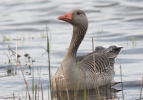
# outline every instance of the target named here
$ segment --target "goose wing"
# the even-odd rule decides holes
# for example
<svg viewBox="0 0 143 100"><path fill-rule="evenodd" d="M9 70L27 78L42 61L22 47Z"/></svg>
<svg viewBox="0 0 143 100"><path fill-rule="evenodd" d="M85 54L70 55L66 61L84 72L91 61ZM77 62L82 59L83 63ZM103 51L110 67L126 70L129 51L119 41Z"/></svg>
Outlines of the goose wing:
<svg viewBox="0 0 143 100"><path fill-rule="evenodd" d="M96 69L96 73L101 72L99 73L104 72L105 72L107 67L111 66L110 65L109 59L107 58L105 54L101 53L96 53L94 54L94 58L93 60L93 55L90 55L84 58L80 63L81 68L82 70L94 73Z"/></svg>
<svg viewBox="0 0 143 100"><path fill-rule="evenodd" d="M93 52L91 52L85 55L79 56L76 57L76 61L79 62L81 61L86 57L92 54L93 54ZM105 50L105 48L101 46L97 46L95 49L94 53L100 53L104 50Z"/></svg>
<svg viewBox="0 0 143 100"><path fill-rule="evenodd" d="M94 53L95 54L91 53L84 57L80 62L81 69L86 70L84 71L95 72L95 70L96 67L96 73L100 72L98 73L106 72L109 67L113 67L112 68L114 67L115 59L121 50L122 48L123 47L111 46L110 47L106 49L102 47L101 49L101 47L97 47L94 52ZM94 59L93 60L93 56L94 54ZM95 65L95 69L94 67L94 63Z"/></svg>

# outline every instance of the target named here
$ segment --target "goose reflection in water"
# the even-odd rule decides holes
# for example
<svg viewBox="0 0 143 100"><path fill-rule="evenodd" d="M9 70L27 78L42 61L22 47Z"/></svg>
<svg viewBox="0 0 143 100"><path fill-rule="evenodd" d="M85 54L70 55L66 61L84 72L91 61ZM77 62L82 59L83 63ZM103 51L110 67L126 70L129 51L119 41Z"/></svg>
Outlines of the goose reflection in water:
<svg viewBox="0 0 143 100"><path fill-rule="evenodd" d="M122 90L117 90L113 88L111 88L111 85L104 85L106 86L99 87L99 93L100 93L98 96L97 91L96 89L82 90L66 91L56 91L52 93L54 100L106 100L113 99L113 100L117 98L119 98L115 95L120 91Z"/></svg>

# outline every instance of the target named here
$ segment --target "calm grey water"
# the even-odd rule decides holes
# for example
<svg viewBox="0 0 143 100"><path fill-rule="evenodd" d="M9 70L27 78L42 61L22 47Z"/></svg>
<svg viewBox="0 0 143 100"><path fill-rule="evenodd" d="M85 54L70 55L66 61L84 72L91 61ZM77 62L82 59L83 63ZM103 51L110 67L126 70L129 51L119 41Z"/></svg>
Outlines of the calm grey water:
<svg viewBox="0 0 143 100"><path fill-rule="evenodd" d="M0 83L1 88L0 93L0 99L7 99L11 100L13 91L19 96L25 96L25 86L21 72L18 66L18 75L14 76L10 76L4 77L7 73L7 69L12 68L16 65L14 58L10 56L11 54L8 50L8 43L14 51L15 50L16 44L15 39L19 38L18 45L18 53L21 55L20 60L22 65L29 64L34 67L35 71L35 84L39 79L39 75L41 75L41 82L43 85L45 91L47 91L47 83L48 79L47 66L47 61L48 59L44 49L40 48L39 46L46 48L46 24L49 30L50 36L51 61L52 71L52 76L56 72L64 56L70 42L72 30L72 26L64 22L57 20L57 16L64 14L69 11L75 9L80 9L84 10L89 20L89 28L84 40L80 46L78 52L78 56L92 51L91 37L94 37L95 45L107 45L116 44L120 45L124 47L121 53L116 60L115 69L116 72L115 79L117 82L121 81L120 74L120 70L119 66L122 66L123 79L124 85L124 94L125 100L134 100L139 98L140 92L140 81L142 77L143 73L143 0L122 0L118 1L112 0L91 0L87 1L79 0L71 0L73 1L65 0L1 0L0 3L0 66L0 76L1 74ZM31 87L32 75L27 75L31 72L23 66L25 70L25 76ZM23 56L25 52L29 54L31 58L36 61L33 63L27 63L28 59ZM122 100L122 92L117 93L117 97ZM8 59L7 55L12 59L12 63L8 64ZM118 85L113 88L121 89L120 85ZM46 94L45 98L48 98ZM43 52L45 54L42 56Z"/></svg>

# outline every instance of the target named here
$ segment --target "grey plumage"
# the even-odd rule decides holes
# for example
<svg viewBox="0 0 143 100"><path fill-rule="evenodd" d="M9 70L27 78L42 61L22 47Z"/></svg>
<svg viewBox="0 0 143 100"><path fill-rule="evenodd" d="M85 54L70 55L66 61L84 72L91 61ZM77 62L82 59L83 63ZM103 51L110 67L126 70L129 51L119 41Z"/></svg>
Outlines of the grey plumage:
<svg viewBox="0 0 143 100"><path fill-rule="evenodd" d="M81 71L85 74L89 74L86 76L91 77L95 75L95 70L97 75L97 80L99 80L98 82L99 86L101 86L105 84L106 83L107 83L111 82L113 77L115 73L114 72L114 67L115 59L121 50L122 48L123 47L111 46L109 48L105 48L100 46L101 47L96 47L94 53L93 52L86 55L85 55L79 63L80 66L79 67L83 70ZM95 57L94 62L93 61L93 54ZM92 88L95 86L90 86L88 87ZM95 61L95 69L94 67L94 63ZM78 60L78 57L77 58ZM91 80L90 81L91 83Z"/></svg>
<svg viewBox="0 0 143 100"><path fill-rule="evenodd" d="M93 54L93 52L89 53L85 55L79 56L76 57L76 61L79 62L80 61L87 56ZM97 46L95 49L94 53L99 53L103 51L104 49L105 51L105 48L101 46Z"/></svg>
<svg viewBox="0 0 143 100"><path fill-rule="evenodd" d="M75 88L82 89L91 89L95 87L95 85L99 87L106 84L111 83L115 73L114 71L114 67L115 59L121 50L123 48L114 45L107 48L105 48L101 46L96 47L94 52L89 53L83 56L80 56L76 57L76 54L79 46L83 39L88 27L88 21L86 16L84 12L80 10L73 10L66 14L57 18L60 20L66 21L69 23L73 25L73 33L70 45L66 54L63 61L62 60L61 66L60 66L52 80L52 89L55 90L74 90Z"/></svg>

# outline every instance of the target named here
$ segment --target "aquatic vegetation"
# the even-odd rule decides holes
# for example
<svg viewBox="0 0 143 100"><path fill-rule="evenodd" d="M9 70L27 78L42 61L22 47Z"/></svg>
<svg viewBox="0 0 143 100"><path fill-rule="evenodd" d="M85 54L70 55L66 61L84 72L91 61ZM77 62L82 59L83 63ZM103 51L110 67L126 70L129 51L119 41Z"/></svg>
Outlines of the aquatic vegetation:
<svg viewBox="0 0 143 100"><path fill-rule="evenodd" d="M95 74L94 78L93 78L95 82L95 87L96 93L98 97L98 100L100 100L100 92L98 86L97 78L96 74ZM94 49L94 40L92 36L92 46L93 58L94 69L95 73L96 73L96 69L97 71L95 62Z"/></svg>
<svg viewBox="0 0 143 100"><path fill-rule="evenodd" d="M10 64L11 62L11 57L6 53L4 54L7 56L8 60L8 62L6 63Z"/></svg>
<svg viewBox="0 0 143 100"><path fill-rule="evenodd" d="M6 35L1 34L3 35L1 35L3 43L5 41L10 41L10 37L9 39Z"/></svg>
<svg viewBox="0 0 143 100"><path fill-rule="evenodd" d="M123 87L122 74L122 68L120 64L120 72L121 82L122 92L122 96L123 100L124 100L124 91Z"/></svg>
<svg viewBox="0 0 143 100"><path fill-rule="evenodd" d="M46 25L47 38L47 46L46 51L48 55L48 65L49 79L50 89L51 99L53 100L52 95L52 86L51 77L52 79L51 75L51 71L50 58L50 46L49 33L48 27Z"/></svg>
<svg viewBox="0 0 143 100"><path fill-rule="evenodd" d="M4 55L6 55L8 60L7 60L6 64L14 65L16 64L17 66L17 68L15 66L13 67L12 68L8 67L7 67L6 71L7 75L8 76L16 74L19 74L14 70L17 70L18 66L21 70L21 71L25 85L25 89L26 89L27 96L24 97L28 97L27 100L29 99L30 100L41 98L43 100L44 100L44 96L45 92L43 87L43 83L39 81L39 83L36 83L35 80L35 72L36 68L35 68L34 63L37 61L33 59L31 54L28 52L24 51L24 54L20 54L18 51L18 46L16 51L9 45L8 44L8 49L10 53L4 53ZM83 99L81 100L90 100L90 94L91 90L85 90L81 91L80 92L79 87L80 79L75 86L75 87L74 91L69 91L67 86L65 92L62 91L56 92L56 97L52 90L50 90L50 86L51 88L52 86L51 82L47 80L49 90L45 91L48 92L48 99L59 100L70 100L71 98L75 98L73 99L76 100L80 97ZM112 94L116 94L116 92L121 92L118 90L114 90L113 93L109 93L111 92L107 91L108 89L111 90L110 86L111 87L112 86L111 84L108 86L104 87L103 91L105 92L103 93L102 94L102 90L96 86L96 80L94 80L95 82L94 95L96 95L96 99L99 100L104 99L102 100L106 100L110 98L114 100L114 99L119 98ZM50 44L49 33L47 30L46 46L45 50L48 56L48 79L50 80L52 76L51 75L51 61L50 52L51 54L50 47L51 46ZM31 84L32 86L27 82L25 75L26 75L24 69L24 68L28 68L30 71L29 76L30 74L32 82ZM122 69L120 65L120 71L121 83L117 83L120 84L121 84L122 92L122 97L124 100L124 89L122 75ZM130 42L130 44L128 43L129 47L130 46L134 43L134 44L139 43L137 41L135 42L136 39L133 39L134 42ZM141 80L140 97L141 99L142 97L142 82ZM25 57L26 60L29 60L27 61L20 61L21 56L22 57ZM94 41L92 37L92 50L94 50ZM13 91L13 98L17 98L16 94ZM39 80L41 79L40 75L41 73L39 70ZM78 76L82 76L79 74L81 74L79 70ZM24 67L22 66L23 62L25 63ZM62 96L66 96L65 98ZM16 57L17 59L17 60L15 59ZM95 71L97 70L95 69L94 69ZM41 95L41 97L38 96ZM94 55L93 58L94 60ZM15 61L17 62L12 62ZM48 28L46 29L48 30ZM16 41L18 41L17 39ZM137 45L133 45L135 46ZM96 77L95 75L94 77ZM24 78L25 76L25 80ZM50 85L51 83L51 87ZM29 94L28 92L29 90ZM64 74L64 71L63 72ZM15 67L15 69L14 68Z"/></svg>
<svg viewBox="0 0 143 100"><path fill-rule="evenodd" d="M16 64L21 70L21 71L25 85L26 93L28 95L24 97L28 97L27 100L31 100L40 98L40 99L44 100L44 96L45 92L43 89L43 84L44 83L40 82L41 78L40 76L41 72L39 70L39 83L36 83L35 80L35 74L34 74L36 69L34 67L35 60L31 57L33 56L28 53L29 52L24 51L24 54L22 55L19 53L18 55L18 48L17 46L17 50L13 50L9 44L8 46L8 50L10 51L9 55L8 53L4 53L7 57L8 61L5 63L8 64L12 65ZM86 90L80 91L79 89L79 85L80 79L77 83L75 87L74 91L69 91L67 86L65 92L62 91L56 92L56 97L52 90L50 90L50 88L51 86L52 88L52 84L50 85L51 82L47 80L48 84L49 84L48 86L49 90L47 90L48 94L48 99L51 100L70 100L71 98L75 98L73 99L76 100L80 97L83 99L81 100L90 100L91 93L90 95L91 90ZM106 100L110 98L114 100L114 99L119 98L112 94L116 94L116 92L121 92L118 90L113 90L113 93L109 93L111 92L107 91L108 89L111 90L110 86L111 87L112 86L111 84L108 86L104 87L103 91L105 92L103 93L102 94L102 89L98 88L97 89L96 83L96 79L95 82L95 87L93 91L94 95L96 95L97 100L102 100L100 99ZM45 48L47 55L48 53L48 79L51 79L51 69L50 52L50 45L49 34L47 31L46 50ZM24 68L28 68L30 71L29 76L30 74L32 82L31 85L33 86L28 86L30 85L27 81L25 75L26 75L24 69ZM18 68L14 67L16 68L15 70L13 66L12 68L8 67L7 66L6 72L8 76L10 75L19 74L14 72ZM121 84L122 92L122 97L124 100L124 89L122 75L122 68L120 65L120 71L121 83L117 83L120 84ZM25 61L26 63L23 68L23 61L20 61L21 56L22 57L24 57L29 61ZM142 82L141 80L140 97L141 99L142 97ZM92 50L94 50L94 41L92 37ZM13 91L13 98L16 99L17 97L15 93ZM13 58L17 57L15 58L17 58L16 62L13 62ZM82 76L79 74L81 74L79 70L78 76ZM130 45L134 42L130 43ZM95 69L94 69L95 71L97 70ZM41 97L38 96L41 95ZM94 55L93 58L94 60ZM16 41L18 41L17 39ZM135 39L134 40L135 42ZM64 71L63 72L64 74ZM67 97L64 97L65 96Z"/></svg>
<svg viewBox="0 0 143 100"><path fill-rule="evenodd" d="M8 76L13 75L13 70L9 65L7 68L7 74Z"/></svg>
<svg viewBox="0 0 143 100"><path fill-rule="evenodd" d="M143 77L142 77L140 89L140 100L142 99L142 94L143 82Z"/></svg>
<svg viewBox="0 0 143 100"><path fill-rule="evenodd" d="M134 36L133 38L132 36L132 43L133 47L136 45L135 40Z"/></svg>
<svg viewBox="0 0 143 100"><path fill-rule="evenodd" d="M45 33L41 33L41 38L47 38L46 34Z"/></svg>

